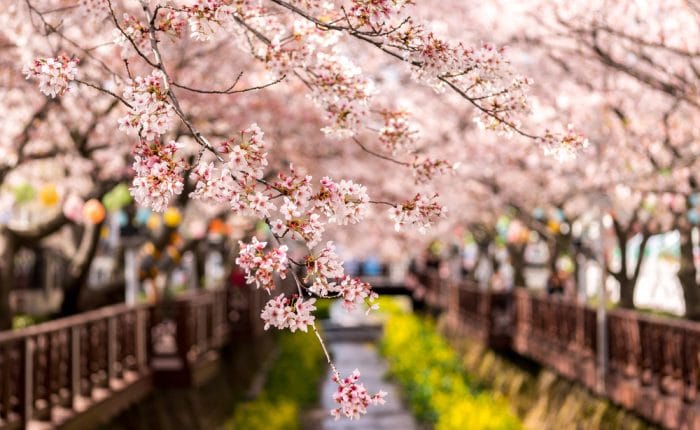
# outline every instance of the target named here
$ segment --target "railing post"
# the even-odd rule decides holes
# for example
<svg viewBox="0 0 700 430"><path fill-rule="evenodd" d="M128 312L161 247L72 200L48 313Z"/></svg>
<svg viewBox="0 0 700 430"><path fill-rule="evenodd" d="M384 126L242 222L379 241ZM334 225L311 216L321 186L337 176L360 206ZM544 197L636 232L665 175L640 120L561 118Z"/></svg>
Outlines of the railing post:
<svg viewBox="0 0 700 430"><path fill-rule="evenodd" d="M596 319L597 323L597 366L598 370L596 387L599 393L605 393L606 389L606 381L608 362L608 341L607 324L606 305L607 300L605 288L605 274L603 271L598 287L598 294L597 315ZM605 270L603 265L600 266Z"/></svg>
<svg viewBox="0 0 700 430"><path fill-rule="evenodd" d="M33 391L34 385L34 340L30 337L26 337L23 342L21 357L22 363L22 371L20 401L20 417L23 427L27 428L27 424L33 419L33 409L34 395Z"/></svg>
<svg viewBox="0 0 700 430"><path fill-rule="evenodd" d="M136 308L136 315L135 346L135 350L137 369L140 376L147 370L146 356L147 342L146 330L151 330L145 326L144 316L145 312L144 309Z"/></svg>
<svg viewBox="0 0 700 430"><path fill-rule="evenodd" d="M71 406L75 411L77 401L81 396L81 366L80 359L81 361L80 352L80 326L75 326L71 328L70 345L70 369L71 379L70 383L71 389Z"/></svg>
<svg viewBox="0 0 700 430"><path fill-rule="evenodd" d="M107 383L107 387L111 389L112 388L112 384L116 378L116 328L116 317L112 316L107 319Z"/></svg>
<svg viewBox="0 0 700 430"><path fill-rule="evenodd" d="M197 306L197 311L196 315L197 319L197 324L196 328L197 332L196 336L197 338L197 350L198 356L204 353L207 349L207 314L208 306L205 302Z"/></svg>

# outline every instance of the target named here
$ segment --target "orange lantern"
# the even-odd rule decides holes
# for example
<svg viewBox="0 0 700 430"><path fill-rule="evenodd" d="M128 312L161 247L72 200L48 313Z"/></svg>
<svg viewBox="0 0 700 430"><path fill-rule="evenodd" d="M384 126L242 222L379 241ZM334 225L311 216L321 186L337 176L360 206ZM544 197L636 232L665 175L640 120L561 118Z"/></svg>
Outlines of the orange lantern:
<svg viewBox="0 0 700 430"><path fill-rule="evenodd" d="M98 201L100 200L92 199L85 203L83 210L83 216L85 220L93 224L98 224L102 222L105 218L106 212L104 206Z"/></svg>
<svg viewBox="0 0 700 430"><path fill-rule="evenodd" d="M209 227L210 233L224 235L228 233L228 227L221 219L217 218L213 219L215 220L212 220Z"/></svg>

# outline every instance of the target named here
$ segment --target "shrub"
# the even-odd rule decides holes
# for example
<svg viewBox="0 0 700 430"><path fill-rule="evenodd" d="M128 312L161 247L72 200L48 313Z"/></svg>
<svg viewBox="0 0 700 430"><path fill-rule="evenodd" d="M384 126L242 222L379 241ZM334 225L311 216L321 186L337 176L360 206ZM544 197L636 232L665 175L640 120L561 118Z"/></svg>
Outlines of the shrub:
<svg viewBox="0 0 700 430"><path fill-rule="evenodd" d="M409 405L418 419L434 425L436 430L521 429L521 424L518 418L512 413L506 401L502 398L487 392L479 393L471 389L459 357L437 330L433 322L414 315L392 310L386 324L381 348L389 363L390 372L404 389Z"/></svg>

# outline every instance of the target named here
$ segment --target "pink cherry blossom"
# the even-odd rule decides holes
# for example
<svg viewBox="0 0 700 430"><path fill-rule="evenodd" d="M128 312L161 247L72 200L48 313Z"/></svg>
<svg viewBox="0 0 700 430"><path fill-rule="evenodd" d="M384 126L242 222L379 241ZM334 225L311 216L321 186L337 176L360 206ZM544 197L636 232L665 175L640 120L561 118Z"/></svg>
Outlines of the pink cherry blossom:
<svg viewBox="0 0 700 430"><path fill-rule="evenodd" d="M384 404L387 393L381 390L374 395L370 395L362 383L359 383L360 373L356 368L349 377L341 378L337 372L333 376L333 381L338 384L338 389L333 395L333 399L339 406L338 408L331 410L331 415L337 419L343 416L352 419L358 419L367 412L368 405L380 405Z"/></svg>
<svg viewBox="0 0 700 430"><path fill-rule="evenodd" d="M398 232L403 226L410 225L416 225L421 233L425 233L430 226L438 219L446 216L446 208L440 205L437 201L438 195L436 194L430 197L420 194L416 194L413 199L404 202L389 210L389 218L395 222L395 228Z"/></svg>
<svg viewBox="0 0 700 430"><path fill-rule="evenodd" d="M148 76L144 77L138 76L125 87L123 97L131 106L129 114L119 119L120 129L136 134L147 141L156 140L170 129L174 115L174 111L168 100L168 95L164 85L164 78L160 71L154 71Z"/></svg>
<svg viewBox="0 0 700 430"><path fill-rule="evenodd" d="M287 276L287 245L282 245L267 252L265 250L267 243L258 241L256 237L253 237L251 243L247 244L239 241L240 252L238 257L235 262L239 267L245 271L246 277L246 281L251 284L254 283L257 288L263 288L269 291L275 289L274 276L276 274L283 279Z"/></svg>
<svg viewBox="0 0 700 430"><path fill-rule="evenodd" d="M311 298L307 300L295 295L290 298L286 297L283 293L267 302L261 313L261 317L265 324L264 329L268 330L271 326L281 330L288 329L292 332L299 330L303 332L307 332L309 326L313 326L315 318L312 313L317 309L314 305L316 299Z"/></svg>
<svg viewBox="0 0 700 430"><path fill-rule="evenodd" d="M365 187L348 180L343 180L338 183L334 183L329 177L322 177L320 189L315 197L316 205L329 219L329 222L333 222L341 225L353 224L362 220L366 214L369 198Z"/></svg>
<svg viewBox="0 0 700 430"><path fill-rule="evenodd" d="M172 198L182 193L184 186L182 175L186 167L186 163L178 156L181 145L174 141L163 144L158 141L149 141L141 140L134 150L134 159L133 168L135 175L131 189L135 199L139 204L149 207L157 212L162 212L169 206Z"/></svg>
<svg viewBox="0 0 700 430"><path fill-rule="evenodd" d="M30 64L23 66L23 73L27 79L36 79L39 83L39 90L47 96L54 98L58 95L62 95L69 90L69 83L76 79L78 69L79 59L75 58L69 58L66 54L62 54L57 57L43 58L37 58Z"/></svg>
<svg viewBox="0 0 700 430"><path fill-rule="evenodd" d="M353 278L347 275L336 288L343 300L342 306L347 310L351 311L355 309L357 301L360 300L364 301L368 306L367 313L373 310L379 309L379 305L373 302L379 297L377 293L372 291L369 283L364 282L358 278Z"/></svg>

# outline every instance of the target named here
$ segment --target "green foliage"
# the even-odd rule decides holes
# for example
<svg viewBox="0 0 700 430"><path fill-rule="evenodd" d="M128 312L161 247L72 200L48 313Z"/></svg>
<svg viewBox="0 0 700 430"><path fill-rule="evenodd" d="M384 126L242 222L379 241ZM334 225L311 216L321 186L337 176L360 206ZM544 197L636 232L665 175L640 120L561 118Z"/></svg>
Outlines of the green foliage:
<svg viewBox="0 0 700 430"><path fill-rule="evenodd" d="M236 409L233 419L227 423L226 428L232 430L293 430L300 430L298 405L292 401L282 401L272 402L266 399L258 399L258 400L244 403Z"/></svg>
<svg viewBox="0 0 700 430"><path fill-rule="evenodd" d="M309 333L283 333L279 335L279 354L267 375L264 390L257 399L239 405L234 412L234 416L227 423L226 428L232 430L300 430L300 411L316 402L318 394L317 383L326 371L323 353L318 345L314 333Z"/></svg>
<svg viewBox="0 0 700 430"><path fill-rule="evenodd" d="M13 321L12 323L13 329L19 329L24 328L44 322L49 319L45 316L36 316L24 314L20 314L13 317Z"/></svg>
<svg viewBox="0 0 700 430"><path fill-rule="evenodd" d="M330 308L334 301L333 299L318 299L315 304L316 308L315 315L316 319L321 320L330 318Z"/></svg>
<svg viewBox="0 0 700 430"><path fill-rule="evenodd" d="M382 351L387 358L391 374L395 377L403 388L413 412L419 420L434 424L435 430L488 429L510 430L523 428L520 421L511 411L507 402L501 397L489 392L476 392L471 388L459 357L438 332L433 322L413 315L391 310L384 332Z"/></svg>

